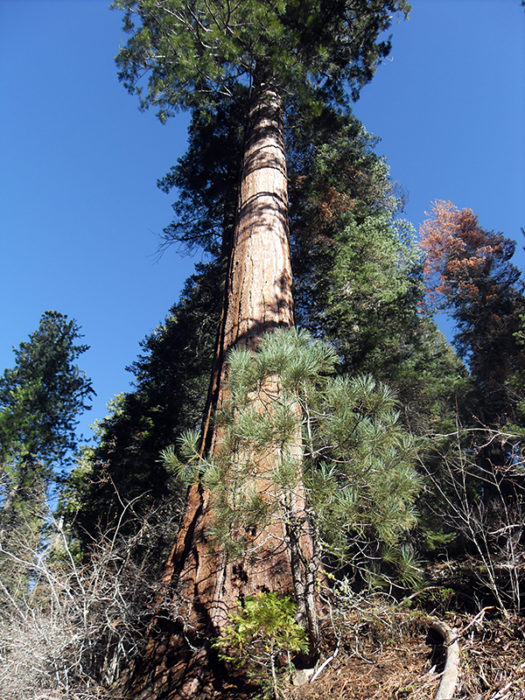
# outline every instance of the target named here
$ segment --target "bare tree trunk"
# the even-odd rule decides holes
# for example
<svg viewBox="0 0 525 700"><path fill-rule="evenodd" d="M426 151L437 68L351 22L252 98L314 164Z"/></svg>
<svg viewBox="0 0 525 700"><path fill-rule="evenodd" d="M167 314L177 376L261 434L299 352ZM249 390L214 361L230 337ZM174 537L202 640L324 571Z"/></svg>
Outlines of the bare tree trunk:
<svg viewBox="0 0 525 700"><path fill-rule="evenodd" d="M228 351L235 346L255 349L257 342L267 331L294 326L293 311L292 277L288 236L288 203L285 149L280 99L275 91L263 85L255 94L254 104L250 112L246 136L236 223L226 283L217 350L203 428L203 450L212 451L213 432L211 428L211 417L215 409L224 401L226 388L224 364Z"/></svg>
<svg viewBox="0 0 525 700"><path fill-rule="evenodd" d="M214 516L209 491L196 483L190 488L183 522L166 567L164 581L167 596L151 630L145 659L136 671L130 696L145 700L165 698L212 698L223 685L222 669L209 647L210 638L217 635L227 622L227 615L243 597L262 591L276 591L293 594L299 574L297 561L292 561L284 523L275 522L261 532L252 533L251 551L239 560L227 561L223 550L209 536ZM204 423L203 444L212 457L220 448L218 435L211 430L210 414L214 406L220 406L228 397L227 367L224 362L228 351L235 345L255 349L260 338L267 332L293 326L292 280L288 239L286 162L280 101L276 92L262 84L257 90L250 113L246 139L236 227L230 261L219 345L210 395L212 400ZM269 394L279 391L277 378L269 378ZM301 541L307 557L312 555L311 544L306 536ZM298 507L304 511L304 494L298 493Z"/></svg>

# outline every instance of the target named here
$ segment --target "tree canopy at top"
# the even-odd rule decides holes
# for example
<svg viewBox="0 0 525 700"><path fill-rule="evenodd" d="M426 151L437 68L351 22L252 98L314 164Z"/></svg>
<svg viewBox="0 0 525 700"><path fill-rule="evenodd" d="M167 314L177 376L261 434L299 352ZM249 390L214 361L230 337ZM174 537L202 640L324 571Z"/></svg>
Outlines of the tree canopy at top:
<svg viewBox="0 0 525 700"><path fill-rule="evenodd" d="M323 101L341 105L347 102L346 86L354 98L358 95L360 87L370 80L378 64L390 51L390 40L382 34L390 27L394 14L401 12L407 17L410 7L406 0L216 0L115 0L112 6L124 10L124 29L132 35L118 53L119 77L130 91L139 94L142 108L156 106L160 118L165 119L174 108L190 108L202 103L206 96L234 96L239 86L250 84L257 72L258 79L269 80L286 95L309 102Z"/></svg>

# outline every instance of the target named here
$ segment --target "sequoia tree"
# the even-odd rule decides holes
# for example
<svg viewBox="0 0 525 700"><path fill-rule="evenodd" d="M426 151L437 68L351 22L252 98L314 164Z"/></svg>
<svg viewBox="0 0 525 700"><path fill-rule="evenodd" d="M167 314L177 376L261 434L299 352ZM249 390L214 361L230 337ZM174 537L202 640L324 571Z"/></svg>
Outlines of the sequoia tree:
<svg viewBox="0 0 525 700"><path fill-rule="evenodd" d="M248 87L244 142L236 219L230 251L221 322L202 439L202 451L212 455L221 449L220 430L212 430L212 415L229 400L225 356L234 346L254 350L265 333L293 325L292 279L288 239L288 207L284 123L292 118L290 106L298 102L313 114L324 104L346 106L348 92L355 98L361 86L371 78L379 60L389 52L389 43L378 38L390 25L393 13L409 10L406 0L340 0L336 2L284 0L273 2L250 0L241 3L174 0L116 0L115 5L125 10L124 26L132 35L118 54L119 77L130 91L139 93L142 107L155 106L162 120L179 107L199 111L218 95L233 101ZM306 604L304 567L292 561L281 525L250 533L252 553L232 562L208 535L215 519L209 491L197 482L190 487L183 523L166 568L164 583L169 587L171 604L160 609L151 630L146 657L130 682L130 694L143 698L212 697L221 683L219 667L213 661L207 640L219 633L239 599L262 590L294 594L303 621L315 646L315 610ZM270 377L263 391L252 398L255 407L264 413L280 390L277 377ZM279 457L277 448L261 457L261 471ZM303 493L296 496L297 519L306 520ZM311 545L307 534L300 540L305 561ZM141 79L148 73L147 88ZM296 450L302 450L298 434Z"/></svg>

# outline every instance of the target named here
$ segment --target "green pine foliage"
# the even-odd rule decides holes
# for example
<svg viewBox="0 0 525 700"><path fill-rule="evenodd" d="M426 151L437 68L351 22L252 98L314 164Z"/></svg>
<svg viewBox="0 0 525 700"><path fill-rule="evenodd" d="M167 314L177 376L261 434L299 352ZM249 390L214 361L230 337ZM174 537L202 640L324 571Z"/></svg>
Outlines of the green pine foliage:
<svg viewBox="0 0 525 700"><path fill-rule="evenodd" d="M90 381L75 362L89 347L78 342L81 337L80 328L76 322L55 311L47 311L42 315L38 328L14 350L15 366L5 370L0 380L0 548L23 557L26 548L34 552L38 549L45 523L46 503L51 487L55 486L71 463L77 444L76 430L78 413L88 408L93 389ZM14 586L12 559L0 557L1 574L4 584L10 587ZM18 585L27 585L28 567L23 570Z"/></svg>
<svg viewBox="0 0 525 700"><path fill-rule="evenodd" d="M76 442L77 413L89 407L89 399L93 391L91 383L76 363L78 357L88 349L87 345L77 344L81 334L76 322L55 311L47 311L41 317L38 329L30 335L29 340L14 349L15 365L12 369L6 369L0 379L0 457L4 463L17 455L24 455L41 464L41 468L48 476L53 469L62 469L71 461Z"/></svg>
<svg viewBox="0 0 525 700"><path fill-rule="evenodd" d="M396 546L416 523L414 503L421 485L415 470L416 448L414 440L400 421L399 406L391 390L369 376L346 377L334 376L338 360L333 346L312 339L308 332L292 330L266 334L257 353L234 349L229 358L230 405L224 407L218 418L221 438L213 461L195 459L205 484L212 490L217 515L214 535L233 557L242 555L255 529L259 530L277 519L297 529L296 540L305 532L313 535L326 556L324 565L348 566L352 563L356 570L368 571L367 558L379 558ZM293 522L292 504L304 481L306 485L308 517L301 522ZM267 410L261 411L252 399L259 394L269 401ZM278 383L280 392L267 396L268 378ZM261 495L260 482L266 482L271 498ZM302 434L302 448L297 450L298 429Z"/></svg>
<svg viewBox="0 0 525 700"><path fill-rule="evenodd" d="M124 29L131 35L117 56L120 79L129 90L138 94L142 108L152 107L158 110L158 116L163 120L176 109L199 107L218 96L232 98L239 85L251 84L256 80L270 80L279 91L318 109L325 103L346 104L349 92L356 98L361 87L370 80L379 62L390 52L390 41L383 36L397 13L407 16L410 8L406 0L362 0L330 2L315 0L279 0L271 3L249 0L234 4L221 0L215 2L175 0L160 4L154 0L115 0L112 6L124 11Z"/></svg>

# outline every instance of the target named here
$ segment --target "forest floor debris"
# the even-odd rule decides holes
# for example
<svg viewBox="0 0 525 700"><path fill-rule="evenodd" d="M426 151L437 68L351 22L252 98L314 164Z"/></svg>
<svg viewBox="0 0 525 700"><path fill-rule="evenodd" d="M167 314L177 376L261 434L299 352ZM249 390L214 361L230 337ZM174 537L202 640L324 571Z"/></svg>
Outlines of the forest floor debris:
<svg viewBox="0 0 525 700"><path fill-rule="evenodd" d="M381 629L380 618L369 622L365 630L362 620L355 619L353 623L358 635L351 636L351 622L348 623L345 636L340 638L340 652L313 683L307 683L299 688L287 687L284 697L288 700L413 700L432 700L437 693L445 660L445 654L438 635L425 625L425 613L412 612L389 613ZM472 623L476 616L450 614L445 617L448 624L458 630L461 653L460 675L454 698L458 700L525 700L525 618L518 616L482 618Z"/></svg>

